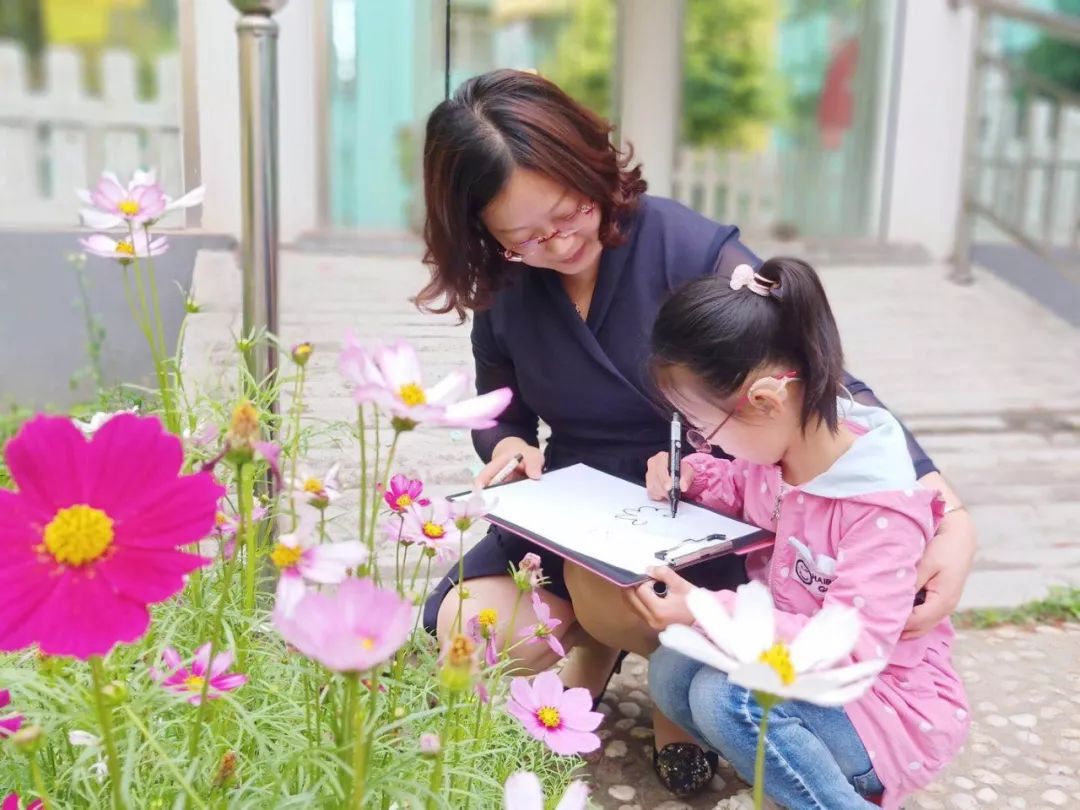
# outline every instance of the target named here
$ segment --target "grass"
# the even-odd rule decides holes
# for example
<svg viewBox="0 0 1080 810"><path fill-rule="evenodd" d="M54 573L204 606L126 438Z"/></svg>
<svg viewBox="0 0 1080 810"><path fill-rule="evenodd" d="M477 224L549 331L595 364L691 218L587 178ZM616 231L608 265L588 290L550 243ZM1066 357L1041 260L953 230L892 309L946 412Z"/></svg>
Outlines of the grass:
<svg viewBox="0 0 1080 810"><path fill-rule="evenodd" d="M1060 624L1071 622L1080 622L1080 587L1062 587L1052 589L1045 599L1034 601L1014 608L973 610L961 612L954 616L954 623L958 628L969 629L986 629L1006 625Z"/></svg>

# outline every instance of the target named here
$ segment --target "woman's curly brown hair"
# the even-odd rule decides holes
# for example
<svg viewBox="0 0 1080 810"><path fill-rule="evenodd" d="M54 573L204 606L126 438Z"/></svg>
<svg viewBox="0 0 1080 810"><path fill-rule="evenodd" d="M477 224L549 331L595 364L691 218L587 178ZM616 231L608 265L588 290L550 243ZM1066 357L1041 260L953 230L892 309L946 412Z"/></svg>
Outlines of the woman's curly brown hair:
<svg viewBox="0 0 1080 810"><path fill-rule="evenodd" d="M422 310L439 313L456 312L463 320L467 311L489 307L494 293L509 279L513 267L502 257L502 248L481 223L480 214L503 187L516 167L536 171L599 204L601 212L600 239L605 247L617 246L625 237L621 229L646 188L639 165L631 166L632 150L622 152L611 142L611 124L568 97L556 84L532 73L503 69L483 74L466 81L451 98L440 103L428 118L424 154L426 264L430 267L431 279L414 300Z"/></svg>

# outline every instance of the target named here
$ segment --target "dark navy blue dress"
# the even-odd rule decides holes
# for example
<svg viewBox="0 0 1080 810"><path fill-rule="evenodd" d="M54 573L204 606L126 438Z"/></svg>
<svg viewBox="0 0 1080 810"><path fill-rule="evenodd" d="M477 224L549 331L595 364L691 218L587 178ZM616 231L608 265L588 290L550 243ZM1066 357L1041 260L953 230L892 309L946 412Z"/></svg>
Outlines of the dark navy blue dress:
<svg viewBox="0 0 1080 810"><path fill-rule="evenodd" d="M511 285L497 294L491 309L474 314L472 336L478 394L508 385L514 398L495 427L473 433L474 448L486 463L498 441L512 435L538 446L538 418L550 426L551 435L545 450L546 469L555 469L581 462L623 478L643 484L647 460L667 447L670 415L660 409L649 382L648 359L651 328L660 306L671 291L710 272L728 273L740 263L760 264L760 260L740 242L737 228L716 223L674 201L645 195L629 224L624 245L604 250L587 320L582 321L554 271L523 267ZM518 536L495 527L464 557L464 579L504 574L530 550L540 555L551 593L568 598L562 574L563 559ZM694 583L712 589L734 587L746 580L741 558L721 558L686 569L681 573ZM458 576L456 564L429 597L424 610L424 625L433 633L440 604ZM909 434L913 461L919 477L934 470L933 464ZM846 384L859 401L880 405L863 383L848 377Z"/></svg>

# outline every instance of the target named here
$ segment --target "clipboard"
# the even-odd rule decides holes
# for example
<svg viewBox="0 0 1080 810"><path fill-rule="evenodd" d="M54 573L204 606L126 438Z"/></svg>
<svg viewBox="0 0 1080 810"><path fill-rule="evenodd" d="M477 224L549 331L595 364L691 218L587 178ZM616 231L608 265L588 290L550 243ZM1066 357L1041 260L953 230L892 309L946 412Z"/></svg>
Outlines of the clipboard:
<svg viewBox="0 0 1080 810"><path fill-rule="evenodd" d="M682 502L676 518L671 518L668 503L650 500L644 487L581 464L545 473L540 480L527 479L486 489L496 500L484 520L527 539L561 557L572 561L613 583L627 588L650 579L644 572L645 566L668 565L676 570L722 556L746 553L772 545L773 533L692 502ZM470 493L460 493L449 498L467 497Z"/></svg>

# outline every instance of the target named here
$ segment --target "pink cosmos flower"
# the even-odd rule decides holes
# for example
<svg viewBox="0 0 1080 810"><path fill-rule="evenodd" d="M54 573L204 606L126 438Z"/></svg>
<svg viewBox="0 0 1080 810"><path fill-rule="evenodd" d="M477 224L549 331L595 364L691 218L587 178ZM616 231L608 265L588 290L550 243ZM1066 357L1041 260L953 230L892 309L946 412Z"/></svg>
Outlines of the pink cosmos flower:
<svg viewBox="0 0 1080 810"><path fill-rule="evenodd" d="M406 342L399 341L388 346L379 346L371 353L361 347L352 333L346 337L339 365L341 372L354 386L354 398L359 403L373 402L386 410L394 417L411 425L422 423L438 426L480 429L494 426L496 417L510 404L511 390L505 387L476 397L461 399L469 384L468 376L461 372L453 372L428 389L424 387L418 358L414 348Z"/></svg>
<svg viewBox="0 0 1080 810"><path fill-rule="evenodd" d="M0 738L9 736L17 731L21 726L23 722L23 716L16 713L9 713L5 715L0 715ZM10 692L7 690L0 690L0 709L6 708L10 703Z"/></svg>
<svg viewBox="0 0 1080 810"><path fill-rule="evenodd" d="M166 210L167 200L163 190L150 176L140 173L125 187L113 172L104 172L94 188L77 192L81 201L90 207L80 210L83 222L87 227L109 229L128 222L137 226L160 217Z"/></svg>
<svg viewBox="0 0 1080 810"><path fill-rule="evenodd" d="M144 232L135 232L134 237L126 236L117 241L103 234L95 234L79 240L87 252L104 258L113 259L123 264L129 263L136 258L141 258L157 256L165 253L168 249L168 241L166 237L159 236L152 239Z"/></svg>
<svg viewBox="0 0 1080 810"><path fill-rule="evenodd" d="M207 642L197 649L189 669L183 666L181 658L173 648L167 647L163 650L162 658L168 668L168 672L161 672L153 668L150 669L152 677L161 683L166 689L187 696L187 701L193 705L200 705L203 688L208 683L206 695L207 699L218 699L224 692L236 690L247 681L247 676L239 673L225 674L235 658L231 651L224 651L217 654L210 660L211 643Z"/></svg>
<svg viewBox="0 0 1080 810"><path fill-rule="evenodd" d="M488 609L472 617L467 624L466 632L477 645L483 644L484 650L485 664L491 668L498 663L498 654L496 649L495 610Z"/></svg>
<svg viewBox="0 0 1080 810"><path fill-rule="evenodd" d="M420 498L423 488L423 482L418 479L410 479L401 474L396 474L391 478L389 487L385 488L379 483L379 491L383 493L383 497L389 508L399 514L404 512L415 503L426 507L430 502L427 498Z"/></svg>
<svg viewBox="0 0 1080 810"><path fill-rule="evenodd" d="M600 746L600 738L593 732L603 720L603 714L591 710L592 698L586 688L572 688L564 691L563 684L554 672L546 671L535 676L531 683L524 677L513 678L506 710L521 721L530 735L542 741L555 753L569 755L591 752Z"/></svg>
<svg viewBox="0 0 1080 810"><path fill-rule="evenodd" d="M519 772L510 776L506 781L504 787L504 810L544 810L545 802L541 783L533 772ZM575 780L569 786L554 810L585 810L588 801L589 789L587 784L580 780Z"/></svg>
<svg viewBox="0 0 1080 810"><path fill-rule="evenodd" d="M0 805L0 810L20 810L21 806L19 796L15 793L9 793ZM44 806L42 800L37 799L24 806L24 810L41 810Z"/></svg>
<svg viewBox="0 0 1080 810"><path fill-rule="evenodd" d="M321 510L326 508L341 497L340 486L338 480L340 464L333 464L322 477L317 476L306 466L300 465L292 482L292 491L306 500L309 505Z"/></svg>
<svg viewBox="0 0 1080 810"><path fill-rule="evenodd" d="M479 519L491 512L495 507L497 500L495 496L478 489L472 492L468 498L455 499L451 504L451 510L455 527L462 532L466 531Z"/></svg>
<svg viewBox="0 0 1080 810"><path fill-rule="evenodd" d="M561 657L565 656L565 651L559 640L552 631L561 624L561 620L552 618L550 608L539 596L535 590L531 593L532 600L532 606L538 622L530 627L524 627L519 634L520 638L530 637L526 644L534 644L544 640L554 652Z"/></svg>
<svg viewBox="0 0 1080 810"><path fill-rule="evenodd" d="M222 557L227 560L232 560L236 550L236 537L240 527L240 516L236 514L231 515L222 511L217 511L215 515L215 532L222 541L221 550ZM251 518L253 523L257 523L263 520L268 514L268 509L261 505L257 504L253 506Z"/></svg>
<svg viewBox="0 0 1080 810"><path fill-rule="evenodd" d="M84 225L92 228L109 229L129 222L135 225L151 225L168 211L201 205L205 197L205 188L200 186L175 200L166 195L156 179L156 171L134 171L132 180L125 187L114 173L104 171L98 183L92 190L77 190L77 195L85 207L79 211Z"/></svg>
<svg viewBox="0 0 1080 810"><path fill-rule="evenodd" d="M426 756L433 756L439 753L441 749L441 740L438 734L429 732L420 735L419 740L419 747L420 753Z"/></svg>
<svg viewBox="0 0 1080 810"><path fill-rule="evenodd" d="M340 584L333 595L308 591L295 607L291 616L275 611L273 621L283 638L306 656L315 660L332 670L342 672L359 672L368 670L388 660L406 641L412 630L413 608L410 602L398 596L394 591L380 588L369 578L361 579L349 578Z"/></svg>
<svg viewBox="0 0 1080 810"><path fill-rule="evenodd" d="M367 560L368 552L360 541L351 540L319 544L317 539L312 533L314 526L310 519L304 518L295 532L281 536L270 555L271 560L280 572L276 595L276 609L288 618L306 593L305 580L320 584L339 584L349 575L349 571Z"/></svg>
<svg viewBox="0 0 1080 810"><path fill-rule="evenodd" d="M459 539L454 523L454 518L451 503L444 498L432 500L426 507L415 504L404 513L400 533L401 541L425 546L432 555L441 563L456 558Z"/></svg>
<svg viewBox="0 0 1080 810"><path fill-rule="evenodd" d="M181 440L165 431L157 418L122 414L109 419L88 441L67 418L39 415L28 421L6 447L6 461L19 491L0 491L0 549L5 563L0 570L0 650L13 651L38 643L41 653L86 658L107 653L116 643L130 643L143 635L149 624L148 604L165 601L183 587L185 575L211 560L179 550L206 537L213 529L216 503L225 491L207 472L180 476L183 454Z"/></svg>

